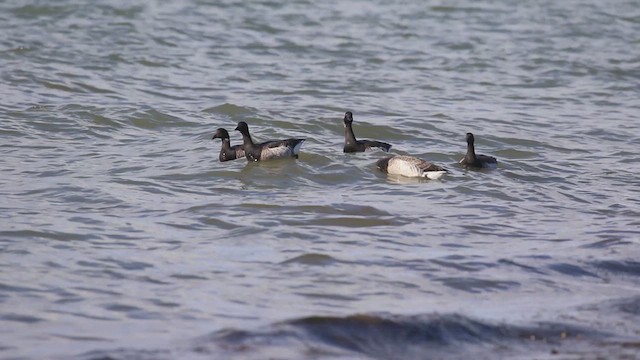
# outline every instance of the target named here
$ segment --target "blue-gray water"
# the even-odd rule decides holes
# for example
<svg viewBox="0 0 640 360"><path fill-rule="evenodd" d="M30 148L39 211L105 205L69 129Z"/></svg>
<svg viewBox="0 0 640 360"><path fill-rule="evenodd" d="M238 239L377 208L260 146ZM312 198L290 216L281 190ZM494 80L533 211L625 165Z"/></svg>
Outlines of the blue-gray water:
<svg viewBox="0 0 640 360"><path fill-rule="evenodd" d="M0 10L0 359L257 359L608 358L640 358L640 4L636 1L208 1L39 1L4 0ZM398 181L376 171L374 164L384 153L342 154L343 113L354 111L356 136L393 143L392 152L420 156L451 169L442 181ZM299 159L247 165L246 161L218 163L219 141L210 141L216 127L228 128L233 144L241 141L234 125L246 120L256 139L307 137ZM477 152L498 157L498 170L466 172L455 164L465 151L464 133L475 132Z"/></svg>

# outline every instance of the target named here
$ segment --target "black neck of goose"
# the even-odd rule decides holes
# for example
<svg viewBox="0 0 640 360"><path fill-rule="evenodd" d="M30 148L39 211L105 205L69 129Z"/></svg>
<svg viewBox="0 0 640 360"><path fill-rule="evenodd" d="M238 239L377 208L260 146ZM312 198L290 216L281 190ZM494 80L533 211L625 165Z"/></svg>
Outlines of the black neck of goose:
<svg viewBox="0 0 640 360"><path fill-rule="evenodd" d="M242 134L243 138L243 144L246 149L252 148L254 145L254 144L251 137L249 133L245 134L244 133Z"/></svg>
<svg viewBox="0 0 640 360"><path fill-rule="evenodd" d="M222 138L222 149L225 150L230 150L230 139L228 138Z"/></svg>
<svg viewBox="0 0 640 360"><path fill-rule="evenodd" d="M474 145L472 142L468 142L467 151L465 158L468 160L466 161L475 161L477 158L475 152Z"/></svg>
<svg viewBox="0 0 640 360"><path fill-rule="evenodd" d="M346 142L355 144L357 142L352 128L352 124L350 123L346 123L345 126L345 138Z"/></svg>

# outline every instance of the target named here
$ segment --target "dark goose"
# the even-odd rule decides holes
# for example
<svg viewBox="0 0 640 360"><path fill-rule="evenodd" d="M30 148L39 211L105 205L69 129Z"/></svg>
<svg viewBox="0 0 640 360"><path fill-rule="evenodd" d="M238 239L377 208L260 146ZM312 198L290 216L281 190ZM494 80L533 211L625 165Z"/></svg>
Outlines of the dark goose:
<svg viewBox="0 0 640 360"><path fill-rule="evenodd" d="M375 147L375 148L379 148L386 152L388 152L392 145L383 142L371 140L357 140L355 137L352 126L353 121L353 117L352 112L348 111L344 115L345 137L345 141L343 151L346 153L359 152L363 152Z"/></svg>
<svg viewBox="0 0 640 360"><path fill-rule="evenodd" d="M221 150L219 156L219 161L222 162L239 159L245 157L244 146L242 145L237 145L231 146L228 132L223 128L218 128L211 139L221 138L222 145Z"/></svg>
<svg viewBox="0 0 640 360"><path fill-rule="evenodd" d="M434 164L422 159L412 156L398 155L378 160L376 164L379 169L384 172L391 175L399 175L407 177L422 177L430 179L438 179L448 172L445 168Z"/></svg>
<svg viewBox="0 0 640 360"><path fill-rule="evenodd" d="M470 168L497 168L497 161L495 157L484 155L476 155L474 147L474 136L471 132L466 134L467 148L467 152L464 158L459 161L462 166Z"/></svg>
<svg viewBox="0 0 640 360"><path fill-rule="evenodd" d="M248 161L262 161L272 159L292 157L294 158L298 158L299 151L303 143L307 139L293 138L282 140L268 141L257 144L254 143L249 132L248 125L242 121L238 123L238 124L235 130L239 131L243 137L243 143L246 157Z"/></svg>

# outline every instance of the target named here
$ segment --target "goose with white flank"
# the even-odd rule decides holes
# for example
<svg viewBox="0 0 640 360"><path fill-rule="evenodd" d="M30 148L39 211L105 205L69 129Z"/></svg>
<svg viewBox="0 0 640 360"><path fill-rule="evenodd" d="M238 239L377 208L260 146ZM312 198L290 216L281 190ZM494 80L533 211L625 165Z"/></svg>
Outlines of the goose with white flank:
<svg viewBox="0 0 640 360"><path fill-rule="evenodd" d="M380 170L390 175L399 175L407 177L421 177L431 179L439 179L449 171L444 168L417 157L402 155L396 155L378 160L376 164Z"/></svg>
<svg viewBox="0 0 640 360"><path fill-rule="evenodd" d="M287 157L297 158L301 147L303 143L306 139L302 138L293 138L282 140L268 141L256 144L252 140L247 123L243 121L240 121L235 129L241 133L243 138L243 144L246 157L248 161L261 161L280 158L289 158Z"/></svg>

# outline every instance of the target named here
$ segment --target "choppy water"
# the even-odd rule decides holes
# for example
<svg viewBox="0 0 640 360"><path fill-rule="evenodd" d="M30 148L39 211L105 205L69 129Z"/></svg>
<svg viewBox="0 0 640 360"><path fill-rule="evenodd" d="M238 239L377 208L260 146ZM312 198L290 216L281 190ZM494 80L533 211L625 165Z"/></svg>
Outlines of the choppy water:
<svg viewBox="0 0 640 360"><path fill-rule="evenodd" d="M471 1L467 2L407 1L153 1L135 5L120 1L8 2L0 5L0 358L157 359L307 359L552 358L637 357L640 350L640 6L637 1ZM342 154L344 111L354 111L356 135L393 143L393 152L424 157L452 170L443 181L396 181L376 171L374 164L384 153ZM247 165L245 161L218 163L219 143L210 141L216 127L230 129L233 144L241 138L232 130L238 121L248 121L256 139L307 137L299 159ZM498 157L498 170L465 172L455 164L465 151L464 133L475 132L478 152Z"/></svg>

